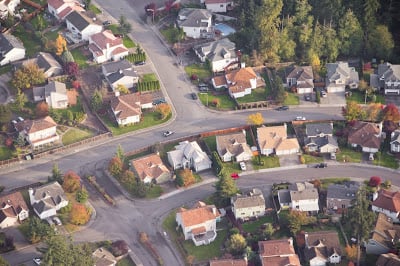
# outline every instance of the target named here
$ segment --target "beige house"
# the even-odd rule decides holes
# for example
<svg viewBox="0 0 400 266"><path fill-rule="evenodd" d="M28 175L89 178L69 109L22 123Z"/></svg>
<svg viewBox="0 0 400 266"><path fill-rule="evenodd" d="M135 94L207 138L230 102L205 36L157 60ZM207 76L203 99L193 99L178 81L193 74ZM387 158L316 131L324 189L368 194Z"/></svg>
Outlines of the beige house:
<svg viewBox="0 0 400 266"><path fill-rule="evenodd" d="M188 142L190 141L184 141L176 145L174 150L167 152L168 161L173 168L174 169L188 168L192 169L197 172L211 168L212 162L208 156L201 148L196 141Z"/></svg>
<svg viewBox="0 0 400 266"><path fill-rule="evenodd" d="M163 163L159 155L157 154L153 154L147 156L132 160L131 160L130 164L138 176L140 180L145 183L149 183L154 182L158 184L163 183L171 179L171 174L167 167Z"/></svg>
<svg viewBox="0 0 400 266"><path fill-rule="evenodd" d="M48 0L48 9L49 13L53 15L56 19L60 20L64 20L67 15L74 11L80 12L84 12L86 10L79 4L81 3L77 0Z"/></svg>
<svg viewBox="0 0 400 266"><path fill-rule="evenodd" d="M152 104L152 95L150 94L131 93L131 94L120 95L117 92L117 96L111 98L110 103L110 108L113 113L115 120L119 126L123 126L140 122L141 114L143 109L151 108Z"/></svg>
<svg viewBox="0 0 400 266"><path fill-rule="evenodd" d="M234 161L238 161L238 162L251 160L252 156L252 152L249 145L247 143L246 139L245 132L240 132L224 135L216 136L216 144L218 153L221 158L222 162Z"/></svg>
<svg viewBox="0 0 400 266"><path fill-rule="evenodd" d="M273 154L280 155L295 154L299 152L300 148L299 144L296 138L287 138L287 127L286 123L281 126L265 127L261 127L257 128L257 137L258 145L262 155L266 155L267 156Z"/></svg>
<svg viewBox="0 0 400 266"><path fill-rule="evenodd" d="M335 92L344 92L347 85L351 90L357 88L359 83L359 76L357 72L354 67L349 66L348 62L337 62L335 63L327 63L326 66L327 72L326 85L326 89L328 93Z"/></svg>
<svg viewBox="0 0 400 266"><path fill-rule="evenodd" d="M53 143L59 141L59 136L56 131L57 124L49 115L44 118L33 120L27 119L21 122L18 122L15 126L16 129L32 146L34 148L44 145Z"/></svg>
<svg viewBox="0 0 400 266"><path fill-rule="evenodd" d="M63 83L56 81L51 81L44 86L37 87L33 87L32 91L33 95L33 98L35 102L45 101L50 108L57 109L63 109L67 108L69 103L68 100L68 96L66 87L65 83Z"/></svg>
<svg viewBox="0 0 400 266"><path fill-rule="evenodd" d="M19 191L12 193L0 197L0 230L11 226L17 225L29 217L29 209L21 193Z"/></svg>
<svg viewBox="0 0 400 266"><path fill-rule="evenodd" d="M246 220L253 217L259 217L265 215L265 211L266 207L265 204L265 200L261 190L257 189L253 189L249 194L245 195L237 195L231 198L232 211L234 215L236 220Z"/></svg>

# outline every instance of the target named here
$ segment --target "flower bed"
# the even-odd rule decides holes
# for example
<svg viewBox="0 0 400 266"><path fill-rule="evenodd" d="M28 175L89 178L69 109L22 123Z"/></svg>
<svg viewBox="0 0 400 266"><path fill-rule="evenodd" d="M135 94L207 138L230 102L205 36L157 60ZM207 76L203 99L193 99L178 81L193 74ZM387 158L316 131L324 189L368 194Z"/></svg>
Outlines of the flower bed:
<svg viewBox="0 0 400 266"><path fill-rule="evenodd" d="M91 185L93 185L102 195L108 203L114 206L115 205L115 201L112 199L110 195L108 195L104 188L103 188L97 183L96 178L95 176L88 176L87 179Z"/></svg>

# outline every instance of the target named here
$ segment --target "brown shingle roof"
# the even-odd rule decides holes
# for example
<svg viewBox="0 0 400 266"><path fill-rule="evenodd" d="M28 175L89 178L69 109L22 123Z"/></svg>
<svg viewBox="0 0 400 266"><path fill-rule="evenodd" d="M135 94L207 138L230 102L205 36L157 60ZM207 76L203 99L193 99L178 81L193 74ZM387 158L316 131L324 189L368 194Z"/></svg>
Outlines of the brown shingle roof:
<svg viewBox="0 0 400 266"><path fill-rule="evenodd" d="M232 93L244 91L246 88L250 88L252 87L250 81L252 79L258 78L257 77L257 76L253 69L250 67L246 67L248 68L242 68L226 74L226 80L227 80L232 83L229 87L229 91L233 92Z"/></svg>
<svg viewBox="0 0 400 266"><path fill-rule="evenodd" d="M251 154L252 153L247 143L246 138L243 132L237 132L239 133L234 133L226 135L220 135L216 136L217 143L219 144L219 147L222 154L229 152L234 155L238 155L244 152L250 153Z"/></svg>
<svg viewBox="0 0 400 266"><path fill-rule="evenodd" d="M378 196L376 200L372 202L372 205L380 208L388 210L392 212L400 212L400 191L390 191L383 189L382 189L378 192Z"/></svg>
<svg viewBox="0 0 400 266"><path fill-rule="evenodd" d="M260 149L274 149L278 151L281 150L295 149L299 149L299 144L296 138L291 139L287 139L287 130L285 125L281 125L283 126L261 127L257 128L257 134L258 142Z"/></svg>
<svg viewBox="0 0 400 266"><path fill-rule="evenodd" d="M109 30L105 30L105 31L98 33L92 35L91 38L93 42L94 43L101 49L103 50L107 48L107 44L111 47L117 46L122 44L122 38L118 38L114 36L112 32Z"/></svg>
<svg viewBox="0 0 400 266"><path fill-rule="evenodd" d="M342 254L341 247L338 234L336 231L319 231L315 232L311 232L306 234L306 245L309 247L314 247L316 246L321 247L322 244L325 248L324 250L318 250L321 252L326 254L322 254L327 257L333 254L334 253L336 253L340 255Z"/></svg>
<svg viewBox="0 0 400 266"><path fill-rule="evenodd" d="M225 76L216 76L213 78L215 86L217 87L227 85L227 82Z"/></svg>
<svg viewBox="0 0 400 266"><path fill-rule="evenodd" d="M136 94L131 94L121 95L117 97L112 98L110 101L110 105L116 114L116 116L120 119L124 119L132 116L141 115L140 101L140 97L139 94L135 93Z"/></svg>
<svg viewBox="0 0 400 266"><path fill-rule="evenodd" d="M247 208L251 207L264 206L265 209L265 200L262 194L257 194L253 195L239 195L234 197L232 201L234 202L232 203L236 209L241 208Z"/></svg>
<svg viewBox="0 0 400 266"><path fill-rule="evenodd" d="M162 163L160 156L156 154L152 154L152 155L147 156L137 159L131 161L131 163L135 169L141 180L142 180L147 177L150 177L154 179L158 178L161 175L165 173L169 173L169 171L166 166Z"/></svg>
<svg viewBox="0 0 400 266"><path fill-rule="evenodd" d="M211 260L209 263L210 266L247 266L247 261L244 259L221 259L219 260Z"/></svg>
<svg viewBox="0 0 400 266"><path fill-rule="evenodd" d="M57 124L50 116L46 116L46 117L39 119L35 120L31 120L27 119L23 121L16 124L16 128L19 132L24 130L29 134L33 133L50 128L57 126Z"/></svg>
<svg viewBox="0 0 400 266"><path fill-rule="evenodd" d="M374 230L371 234L371 239L373 239L377 242L389 248L393 247L392 246L392 239L399 239L400 235L400 226L392 223L386 215L382 213L379 213L376 221Z"/></svg>
<svg viewBox="0 0 400 266"><path fill-rule="evenodd" d="M182 209L177 212L181 214L182 221L182 225L185 227L191 226L203 223L207 221L213 220L220 216L219 212L214 205L207 205L203 204L199 204L193 208L191 209Z"/></svg>
<svg viewBox="0 0 400 266"><path fill-rule="evenodd" d="M387 253L389 254L381 254L378 259L375 265L378 266L396 266L400 265L400 259L398 255L391 253Z"/></svg>
<svg viewBox="0 0 400 266"><path fill-rule="evenodd" d="M258 242L259 248L259 253L261 257L271 257L284 255L288 255L295 254L294 248L291 239L281 239L277 240L261 241Z"/></svg>
<svg viewBox="0 0 400 266"><path fill-rule="evenodd" d="M351 144L355 144L359 145L363 147L375 148L379 149L380 147L381 141L381 137L377 135L379 135L381 131L379 127L376 124L372 123L364 122L360 121L356 121L352 127L351 126L348 138L348 142Z"/></svg>
<svg viewBox="0 0 400 266"><path fill-rule="evenodd" d="M265 266L301 266L299 258L297 254L292 255L287 257L278 257L280 256L272 257L263 257L262 260L262 265Z"/></svg>
<svg viewBox="0 0 400 266"><path fill-rule="evenodd" d="M2 209L4 208L5 213L12 214L13 214L13 216L17 215L23 210L28 211L28 208L26 203L21 193L19 192L15 192L0 197L0 206ZM11 209L8 212L7 209Z"/></svg>

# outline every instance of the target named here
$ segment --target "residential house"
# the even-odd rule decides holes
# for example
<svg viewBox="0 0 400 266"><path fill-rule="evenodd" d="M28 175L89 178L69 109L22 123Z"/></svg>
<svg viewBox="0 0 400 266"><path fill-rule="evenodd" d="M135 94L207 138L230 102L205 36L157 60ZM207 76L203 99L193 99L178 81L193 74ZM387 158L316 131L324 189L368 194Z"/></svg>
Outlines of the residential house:
<svg viewBox="0 0 400 266"><path fill-rule="evenodd" d="M313 71L311 66L295 66L288 69L289 73L286 77L286 82L285 86L289 88L295 88L298 94L313 93L314 85L314 80Z"/></svg>
<svg viewBox="0 0 400 266"><path fill-rule="evenodd" d="M263 241L258 241L259 250L259 254L262 266L279 266L283 265L292 266L301 266L300 261L298 256L295 252L293 245L293 241L292 237L287 239L283 239Z"/></svg>
<svg viewBox="0 0 400 266"><path fill-rule="evenodd" d="M72 34L72 38L75 42L88 41L90 36L97 33L100 33L103 29L102 25L101 25L94 23L92 19L85 15L85 13L81 12L74 11L72 12L66 16L65 20L66 22L67 28L70 32Z"/></svg>
<svg viewBox="0 0 400 266"><path fill-rule="evenodd" d="M208 156L201 148L196 141L188 142L190 141L184 141L179 143L179 145L175 146L175 150L167 152L168 160L173 169L189 168L194 170L197 172L211 168L212 162Z"/></svg>
<svg viewBox="0 0 400 266"><path fill-rule="evenodd" d="M373 198L373 200L371 204L372 208L372 211L376 212L383 213L393 220L393 222L398 223L400 222L400 191L391 191L384 189L380 189L379 191L374 193Z"/></svg>
<svg viewBox="0 0 400 266"><path fill-rule="evenodd" d="M304 142L306 150L310 152L328 153L331 154L331 158L334 159L336 158L335 154L339 147L336 139L333 135L333 123L320 123L316 124L306 124L306 137Z"/></svg>
<svg viewBox="0 0 400 266"><path fill-rule="evenodd" d="M26 51L21 41L13 35L5 33L0 33L0 66L2 66L22 59L25 58L25 53Z"/></svg>
<svg viewBox="0 0 400 266"><path fill-rule="evenodd" d="M257 143L262 155L268 156L272 154L281 155L296 154L299 152L300 148L297 138L287 138L287 126L285 122L282 126L275 126L267 127L263 126L257 128Z"/></svg>
<svg viewBox="0 0 400 266"><path fill-rule="evenodd" d="M33 208L34 212L38 215L40 219L44 219L56 215L56 211L57 211L64 207L68 205L68 200L64 192L64 191L59 183L55 181L39 187L35 188L29 188L29 192L30 202Z"/></svg>
<svg viewBox="0 0 400 266"><path fill-rule="evenodd" d="M400 152L400 130L396 130L391 133L390 150L391 152L396 153Z"/></svg>
<svg viewBox="0 0 400 266"><path fill-rule="evenodd" d="M347 85L351 89L357 88L359 83L359 76L357 72L354 67L349 67L349 64L346 62L338 62L334 63L326 63L327 74L326 83L326 88L328 93L333 92L344 92Z"/></svg>
<svg viewBox="0 0 400 266"><path fill-rule="evenodd" d="M31 64L36 64L39 68L39 69L43 71L46 78L50 78L49 77L61 75L63 73L63 69L59 62L52 56L52 54L44 52L39 52L37 56L31 59L27 59L21 64L25 66Z"/></svg>
<svg viewBox="0 0 400 266"><path fill-rule="evenodd" d="M364 242L364 246L367 254L375 254L377 255L387 253L390 251L397 249L397 243L400 237L400 225L396 224L393 224L393 220L387 216L383 213L379 213L376 221L375 226L368 240Z"/></svg>
<svg viewBox="0 0 400 266"><path fill-rule="evenodd" d="M215 76L212 80L213 85L215 89L228 88L229 95L233 98L239 98L251 94L252 90L258 87L266 85L265 84L261 77L257 75L251 67L244 67L237 70L229 71L223 76Z"/></svg>
<svg viewBox="0 0 400 266"><path fill-rule="evenodd" d="M132 64L124 59L122 60L109 62L102 65L102 72L106 80L114 92L118 87L119 85L123 85L127 88L131 88L135 86L139 80L139 76L133 68Z"/></svg>
<svg viewBox="0 0 400 266"><path fill-rule="evenodd" d="M209 262L209 266L246 266L248 265L247 260L246 258L242 259L220 259L210 260Z"/></svg>
<svg viewBox="0 0 400 266"><path fill-rule="evenodd" d="M216 136L216 141L217 151L223 162L236 161L240 162L243 161L249 161L252 157L252 152L249 145L247 143L246 139L245 132L236 132L238 133L233 133L225 135Z"/></svg>
<svg viewBox="0 0 400 266"><path fill-rule="evenodd" d="M386 254L381 254L376 262L375 266L393 266L400 265L400 257L397 255L392 253L388 253Z"/></svg>
<svg viewBox="0 0 400 266"><path fill-rule="evenodd" d="M0 197L0 230L12 226L17 225L29 217L29 209L22 195L19 191L17 191Z"/></svg>
<svg viewBox="0 0 400 266"><path fill-rule="evenodd" d="M171 179L171 174L167 167L163 163L159 155L157 154L152 154L147 156L132 160L131 160L130 164L136 173L140 180L147 184L153 182L158 184L163 183Z"/></svg>
<svg viewBox="0 0 400 266"><path fill-rule="evenodd" d="M128 55L129 51L124 45L122 38L116 37L110 30L106 30L101 32L96 33L89 36L89 49L93 56L93 60L97 63L102 63L110 60L117 61Z"/></svg>
<svg viewBox="0 0 400 266"><path fill-rule="evenodd" d="M63 109L67 108L69 103L68 98L67 91L65 83L63 83L56 81L50 81L47 85L38 87L33 87L32 91L33 93L33 98L35 102L45 101L50 108L57 109Z"/></svg>
<svg viewBox="0 0 400 266"><path fill-rule="evenodd" d="M3 20L7 18L9 16L14 16L16 7L20 4L20 0L1 0L0 3L0 18Z"/></svg>
<svg viewBox="0 0 400 266"><path fill-rule="evenodd" d="M253 189L251 192L246 195L237 195L231 198L232 212L236 220L247 220L254 217L259 217L265 215L265 211L266 207L265 204L265 200L261 190L257 189Z"/></svg>
<svg viewBox="0 0 400 266"><path fill-rule="evenodd" d="M289 185L288 189L280 190L278 192L278 199L280 203L281 208L291 208L295 210L302 211L310 212L314 213L319 211L319 197L318 190L314 186L314 185L308 182L301 183L297 183Z"/></svg>
<svg viewBox="0 0 400 266"><path fill-rule="evenodd" d="M117 263L117 261L113 254L105 248L102 247L97 249L92 253L92 255L94 262L94 266L115 266Z"/></svg>
<svg viewBox="0 0 400 266"><path fill-rule="evenodd" d="M305 239L305 245L304 252L306 260L309 262L310 266L324 266L328 264L326 263L336 264L341 262L342 251L337 231L319 231L315 232L304 233Z"/></svg>
<svg viewBox="0 0 400 266"><path fill-rule="evenodd" d="M208 10L214 13L225 13L233 8L233 1L231 0L202 0L199 2L204 3L204 4L207 10Z"/></svg>
<svg viewBox="0 0 400 266"><path fill-rule="evenodd" d="M394 65L388 62L378 65L377 74L370 74L370 83L373 88L381 90L384 90L385 95L400 95L400 65Z"/></svg>
<svg viewBox="0 0 400 266"><path fill-rule="evenodd" d="M201 38L213 38L214 34L212 23L212 13L208 10L204 9L188 8L182 8L179 12L177 20L177 24L179 28L181 28L187 37L196 39Z"/></svg>
<svg viewBox="0 0 400 266"><path fill-rule="evenodd" d="M34 120L26 119L23 121L16 123L15 126L16 130L26 139L33 148L36 148L43 145L51 144L60 140L59 136L56 131L57 124L50 116L46 116L46 117Z"/></svg>
<svg viewBox="0 0 400 266"><path fill-rule="evenodd" d="M128 61L124 59L122 60L107 62L101 65L102 73L104 76L105 77L109 76L109 75L119 71L122 70L134 70L133 65Z"/></svg>
<svg viewBox="0 0 400 266"><path fill-rule="evenodd" d="M151 108L152 106L152 95L150 94L131 93L131 94L120 95L117 93L115 97L111 98L110 103L111 110L118 125L123 126L140 122L141 115L142 113L142 109Z"/></svg>
<svg viewBox="0 0 400 266"><path fill-rule="evenodd" d="M349 182L345 184L330 184L327 189L327 194L326 205L328 209L336 211L340 210L344 210L352 206L353 203L356 198L357 193L359 189L359 184L354 182Z"/></svg>
<svg viewBox="0 0 400 266"><path fill-rule="evenodd" d="M235 43L231 42L228 38L222 38L222 39L207 43L196 45L193 49L198 58L203 62L209 61L211 65L212 72L221 72L225 70L225 68L235 63L238 63L238 57L236 51Z"/></svg>
<svg viewBox="0 0 400 266"><path fill-rule="evenodd" d="M80 5L79 1L75 0L48 0L48 9L49 13L53 15L57 20L64 20L67 15L74 11L79 12L83 12L86 10Z"/></svg>
<svg viewBox="0 0 400 266"><path fill-rule="evenodd" d="M355 121L353 125L350 126L348 137L348 143L354 148L360 148L362 151L370 154L370 160L374 160L374 154L378 152L380 148L381 143L384 139L384 135L382 132L382 123L373 123L369 122Z"/></svg>
<svg viewBox="0 0 400 266"><path fill-rule="evenodd" d="M202 245L206 245L214 241L217 235L216 226L216 222L220 220L221 215L217 208L213 205L207 205L203 202L199 201L193 208L189 209L181 208L176 214L176 220L177 224L181 227L185 237L185 240L191 239L196 246Z"/></svg>

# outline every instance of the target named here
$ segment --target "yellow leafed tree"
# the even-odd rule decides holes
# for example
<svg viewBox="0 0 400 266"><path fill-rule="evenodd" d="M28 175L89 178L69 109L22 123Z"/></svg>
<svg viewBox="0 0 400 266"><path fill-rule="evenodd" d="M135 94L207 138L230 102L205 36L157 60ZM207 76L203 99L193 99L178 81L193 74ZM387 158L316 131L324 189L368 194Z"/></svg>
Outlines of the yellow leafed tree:
<svg viewBox="0 0 400 266"><path fill-rule="evenodd" d="M348 259L352 261L356 261L357 259L357 255L358 247L355 245L347 245L345 249L347 256Z"/></svg>
<svg viewBox="0 0 400 266"><path fill-rule="evenodd" d="M56 40L56 54L60 56L67 48L67 44L65 38L60 34L58 34L58 36Z"/></svg>
<svg viewBox="0 0 400 266"><path fill-rule="evenodd" d="M250 114L248 117L248 124L252 124L258 126L262 125L264 123L264 119L261 113L253 113L255 114Z"/></svg>

